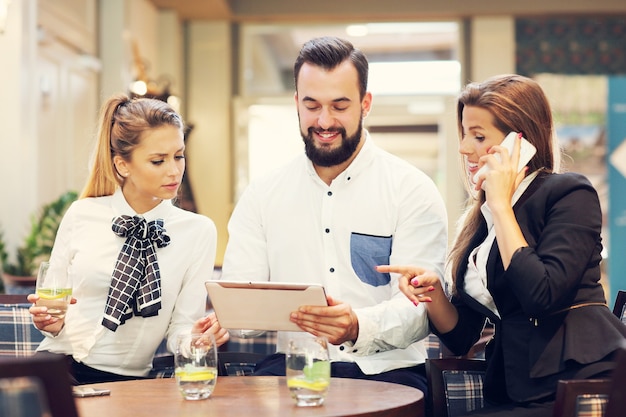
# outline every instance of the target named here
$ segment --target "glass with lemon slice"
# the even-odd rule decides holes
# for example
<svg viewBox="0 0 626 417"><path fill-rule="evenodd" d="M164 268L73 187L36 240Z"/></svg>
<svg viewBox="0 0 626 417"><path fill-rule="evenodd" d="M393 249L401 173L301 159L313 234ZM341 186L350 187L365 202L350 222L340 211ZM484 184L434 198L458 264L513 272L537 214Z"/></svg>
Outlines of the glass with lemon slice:
<svg viewBox="0 0 626 417"><path fill-rule="evenodd" d="M183 398L190 400L199 400L208 398L212 393L215 387L217 380L217 347L213 335L209 334L185 334L178 337L175 355L175 378Z"/></svg>
<svg viewBox="0 0 626 417"><path fill-rule="evenodd" d="M330 384L330 363L327 339L321 337L317 337L304 333L290 339L286 355L286 373L287 385L297 406L317 406L322 405Z"/></svg>
<svg viewBox="0 0 626 417"><path fill-rule="evenodd" d="M38 306L47 306L49 315L59 318L64 318L66 314L67 309L72 297L72 289L69 281L68 274L64 271L50 268L50 262L42 262L39 269L36 284L36 294L40 297L36 304Z"/></svg>

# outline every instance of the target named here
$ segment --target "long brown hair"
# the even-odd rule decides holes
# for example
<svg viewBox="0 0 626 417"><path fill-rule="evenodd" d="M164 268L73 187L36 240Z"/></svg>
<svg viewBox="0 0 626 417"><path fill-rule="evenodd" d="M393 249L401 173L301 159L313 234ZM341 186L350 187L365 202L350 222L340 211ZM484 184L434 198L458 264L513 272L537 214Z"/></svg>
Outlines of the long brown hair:
<svg viewBox="0 0 626 417"><path fill-rule="evenodd" d="M553 130L553 120L549 103L542 89L537 82L529 78L513 74L494 76L481 83L469 83L460 94L457 101L457 125L459 138L463 138L462 117L464 106L479 107L490 112L493 117L495 127L506 133L511 131L520 132L537 148L537 152L528 164L529 172L540 170L557 171L559 167L560 153ZM467 262L467 254L474 237L485 225L480 209L485 200L485 194L482 190L477 193L473 190L466 176L464 176L469 196L467 207L461 222L461 228L448 257L448 264L454 284L453 291L455 291L459 267Z"/></svg>
<svg viewBox="0 0 626 417"><path fill-rule="evenodd" d="M133 151L139 144L144 131L167 125L171 125L183 131L184 125L181 116L177 113L166 103L160 100L143 98L137 99L130 99L127 95L119 94L108 99L101 109L97 141L94 151L92 165L89 176L80 198L112 195L117 187L123 184L124 179L117 171L113 163L113 157L118 156L129 162Z"/></svg>

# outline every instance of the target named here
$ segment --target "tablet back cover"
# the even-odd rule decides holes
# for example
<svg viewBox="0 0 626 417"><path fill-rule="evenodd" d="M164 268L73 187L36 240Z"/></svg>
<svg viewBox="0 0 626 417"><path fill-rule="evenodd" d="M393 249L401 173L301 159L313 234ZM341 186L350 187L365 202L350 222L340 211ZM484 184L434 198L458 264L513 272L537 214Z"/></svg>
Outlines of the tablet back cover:
<svg viewBox="0 0 626 417"><path fill-rule="evenodd" d="M327 302L323 286L316 284L301 284L266 282L207 281L205 285L214 310L221 326L228 329L270 330L283 331L303 331L298 326L289 321L289 315L303 305L315 305L326 306Z"/></svg>

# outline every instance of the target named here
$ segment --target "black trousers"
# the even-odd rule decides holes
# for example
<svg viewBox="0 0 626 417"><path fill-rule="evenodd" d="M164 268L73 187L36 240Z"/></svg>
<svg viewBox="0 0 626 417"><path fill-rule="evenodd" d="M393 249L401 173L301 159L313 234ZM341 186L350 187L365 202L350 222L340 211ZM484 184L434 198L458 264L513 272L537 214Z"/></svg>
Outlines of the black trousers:
<svg viewBox="0 0 626 417"><path fill-rule="evenodd" d="M71 355L64 355L58 354L66 357L70 378L72 385L78 385L122 381L128 380L145 379L143 377L127 376L94 369L82 363L77 362Z"/></svg>
<svg viewBox="0 0 626 417"><path fill-rule="evenodd" d="M79 385L97 383L111 382L131 380L144 379L144 377L128 376L112 373L92 368L82 363L75 361L73 357L69 356L67 357L70 362L70 369L73 385Z"/></svg>

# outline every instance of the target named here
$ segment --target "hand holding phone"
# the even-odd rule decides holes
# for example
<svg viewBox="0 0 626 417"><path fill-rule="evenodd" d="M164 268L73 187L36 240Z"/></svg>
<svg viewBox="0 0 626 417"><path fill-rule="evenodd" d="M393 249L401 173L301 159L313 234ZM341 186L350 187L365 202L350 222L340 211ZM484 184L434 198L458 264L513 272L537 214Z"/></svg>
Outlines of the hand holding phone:
<svg viewBox="0 0 626 417"><path fill-rule="evenodd" d="M517 173L519 173L528 163L536 153L536 147L523 137L519 140L521 140L520 154ZM513 152L514 146L518 133L516 132L510 132L499 146L505 147L508 151L510 156ZM478 183L479 177L482 174L488 171L489 167L486 163L476 172L473 178L474 183ZM501 162L500 156L497 152L494 156Z"/></svg>

